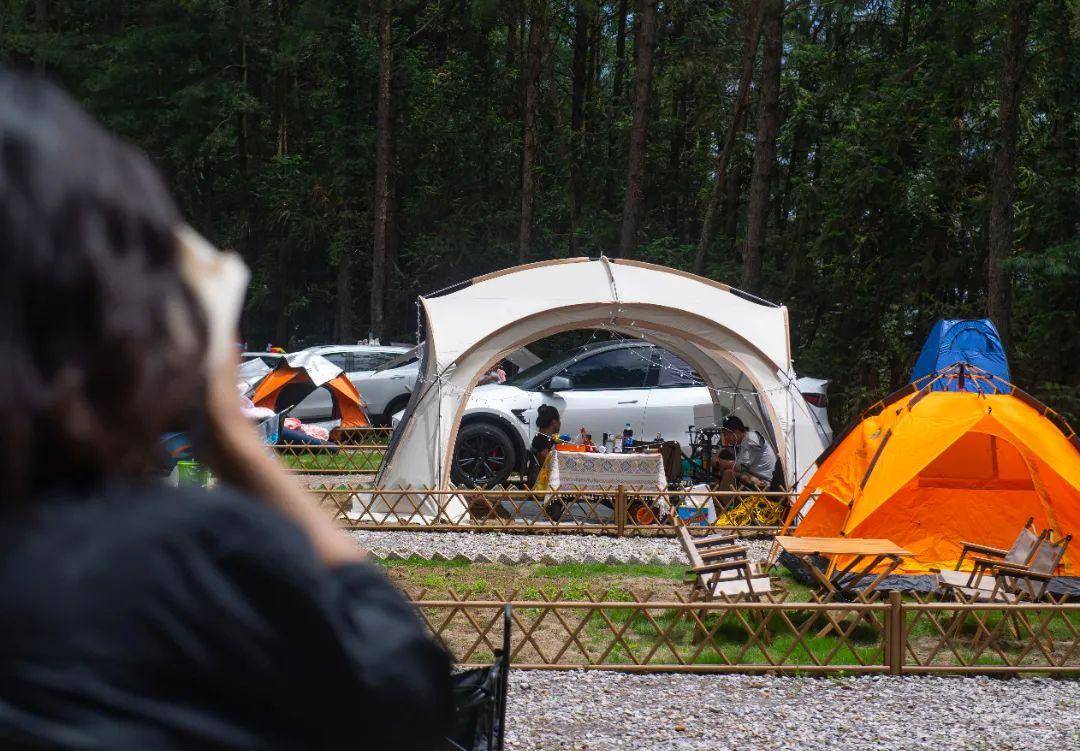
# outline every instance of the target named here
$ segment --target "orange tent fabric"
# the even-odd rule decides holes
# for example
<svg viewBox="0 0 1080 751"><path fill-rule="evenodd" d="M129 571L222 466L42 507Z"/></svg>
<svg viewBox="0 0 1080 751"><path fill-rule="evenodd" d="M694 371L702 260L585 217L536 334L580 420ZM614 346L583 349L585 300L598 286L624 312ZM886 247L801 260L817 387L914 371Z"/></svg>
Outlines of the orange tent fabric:
<svg viewBox="0 0 1080 751"><path fill-rule="evenodd" d="M867 416L826 456L791 510L785 530L816 495L816 499L794 531L795 536L838 536L886 538L914 553L897 571L901 573L925 573L932 568L955 568L964 540L1008 549L1027 519L1034 516L1037 529L1051 528L1056 535L1080 535L1080 448L1071 429L1068 436L1047 416L1049 411L1022 393L994 394L926 390L907 394ZM1063 575L1080 575L1080 548L1071 545L1063 561Z"/></svg>
<svg viewBox="0 0 1080 751"><path fill-rule="evenodd" d="M367 427L371 424L366 411L366 406L354 385L342 372L322 385L330 391L336 414L341 420L341 428ZM305 368L296 368L283 361L256 386L251 398L255 406L266 407L277 411L276 404L284 388L291 384L309 384L312 392L316 388Z"/></svg>

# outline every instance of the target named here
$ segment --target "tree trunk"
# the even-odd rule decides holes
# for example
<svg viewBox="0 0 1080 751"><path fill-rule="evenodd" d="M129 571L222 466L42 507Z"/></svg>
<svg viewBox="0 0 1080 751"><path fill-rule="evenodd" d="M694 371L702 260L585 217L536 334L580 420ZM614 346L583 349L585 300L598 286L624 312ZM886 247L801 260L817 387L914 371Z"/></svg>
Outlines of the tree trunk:
<svg viewBox="0 0 1080 751"><path fill-rule="evenodd" d="M616 125L623 109L623 83L625 72L625 53L627 25L626 21L628 6L628 0L619 0L616 8L617 24L615 51L613 66L611 99L607 108L606 149L607 165L614 164L616 160L617 143L616 134ZM604 205L605 210L609 210L613 207L617 185L615 170L607 169L603 171Z"/></svg>
<svg viewBox="0 0 1080 751"><path fill-rule="evenodd" d="M518 53L518 12L516 8L512 8L510 12L510 16L507 22L504 50L504 54L505 66L508 73L514 69Z"/></svg>
<svg viewBox="0 0 1080 751"><path fill-rule="evenodd" d="M248 120L246 111L236 114L236 143L238 162L241 213L243 218L242 235L242 244L238 249L241 255L250 264L254 261L252 249L257 246L253 241L253 216L249 175ZM248 84L247 31L251 16L246 2L239 5L238 32L238 44L240 48L240 87L245 94L249 91ZM240 329L242 340L247 334L250 309L246 304L242 310Z"/></svg>
<svg viewBox="0 0 1080 751"><path fill-rule="evenodd" d="M623 84L625 73L625 57L626 23L628 8L628 0L619 0L617 8L618 20L613 78L612 99L617 110L620 106L623 93Z"/></svg>
<svg viewBox="0 0 1080 751"><path fill-rule="evenodd" d="M374 197L372 272L370 288L370 331L375 338L381 340L385 332L384 319L387 250L386 243L389 223L391 148L391 89L393 58L391 16L391 0L380 0L378 13L379 39L379 61L376 121L376 155Z"/></svg>
<svg viewBox="0 0 1080 751"><path fill-rule="evenodd" d="M602 66L603 12L603 3L592 0L593 16L591 21L588 42L588 53L586 61L586 79L585 100L587 104L595 102L596 92Z"/></svg>
<svg viewBox="0 0 1080 751"><path fill-rule="evenodd" d="M725 192L722 213L723 221L721 235L723 239L721 249L722 255L731 255L734 251L740 213L740 200L749 175L749 170L746 162L735 166L734 171L726 181Z"/></svg>
<svg viewBox="0 0 1080 751"><path fill-rule="evenodd" d="M1068 6L1069 0L1055 0L1053 11L1058 20L1055 26L1054 40L1056 76L1059 82L1056 100L1056 112L1053 116L1051 131L1051 144L1060 161L1060 173L1065 180L1080 173L1080 133L1071 126L1080 112L1080 99L1077 95L1076 85L1065 83L1072 80L1072 63L1076 41L1071 30L1073 15ZM1080 212L1076 211L1075 191L1066 189L1058 191L1056 226L1051 235L1055 242L1065 242L1071 237L1080 235Z"/></svg>
<svg viewBox="0 0 1080 751"><path fill-rule="evenodd" d="M525 103L523 121L523 145L521 207L517 261L523 264L531 251L532 239L533 207L535 188L535 166L538 150L537 126L540 72L546 11L546 0L531 0L525 80Z"/></svg>
<svg viewBox="0 0 1080 751"><path fill-rule="evenodd" d="M1013 239L1013 199L1020 92L1023 75L1023 60L1033 0L1012 0L1009 4L1009 24L1000 79L998 120L995 158L991 180L989 235L988 292L988 314L995 323L1004 342L1009 344L1011 317L1011 277L1004 264L1011 252Z"/></svg>
<svg viewBox="0 0 1080 751"><path fill-rule="evenodd" d="M336 315L335 336L337 343L348 344L354 343L354 337L351 298L351 252L349 248L343 246L340 250L337 262L336 285Z"/></svg>
<svg viewBox="0 0 1080 751"><path fill-rule="evenodd" d="M764 45L763 50L761 92L754 155L754 161L748 200L746 242L743 260L742 286L745 291L754 292L759 291L768 216L769 197L776 166L776 138L779 122L779 110L780 70L782 46L783 0L763 0L762 23Z"/></svg>
<svg viewBox="0 0 1080 751"><path fill-rule="evenodd" d="M899 49L901 52L906 51L909 43L910 30L911 26L911 0L903 0L901 8L900 33L899 36Z"/></svg>
<svg viewBox="0 0 1080 751"><path fill-rule="evenodd" d="M274 340L275 345L287 348L288 326L287 310L288 306L288 249L285 239L278 237L275 261L275 291L276 313Z"/></svg>
<svg viewBox="0 0 1080 751"><path fill-rule="evenodd" d="M693 88L690 84L681 81L672 93L671 112L672 123L669 147L668 166L669 181L668 224L669 230L678 243L682 243L682 208L683 202L681 169L686 138L687 104L687 91Z"/></svg>
<svg viewBox="0 0 1080 751"><path fill-rule="evenodd" d="M643 186L645 150L652 82L652 73L656 33L656 12L657 0L640 0L640 29L636 47L636 57L633 122L631 126L626 187L619 247L619 257L632 258L636 250L638 229L643 201Z"/></svg>
<svg viewBox="0 0 1080 751"><path fill-rule="evenodd" d="M741 65L740 79L730 125L718 155L714 185L703 221L693 268L696 274L703 273L709 246L712 241L722 200L725 194L728 166L736 137L743 129L748 109L749 90L762 26L762 0L750 0L747 10L747 21L744 52Z"/></svg>
<svg viewBox="0 0 1080 751"><path fill-rule="evenodd" d="M570 227L569 252L572 257L580 254L579 226L583 200L582 162L584 157L584 107L587 83L587 60L589 41L589 11L590 0L578 0L575 7L572 70L571 120L569 172L570 190Z"/></svg>
<svg viewBox="0 0 1080 751"><path fill-rule="evenodd" d="M45 72L45 53L46 41L45 37L47 30L47 0L35 0L34 9L34 28L36 36L35 44L34 65L35 72L39 75Z"/></svg>
<svg viewBox="0 0 1080 751"><path fill-rule="evenodd" d="M384 309L384 329L387 336L391 336L396 332L403 332L402 324L411 321L402 321L400 308L402 293L401 277L399 265L400 233L399 223L401 199L399 184L399 168L392 134L390 145L391 157L388 178L388 200L386 238L386 247Z"/></svg>

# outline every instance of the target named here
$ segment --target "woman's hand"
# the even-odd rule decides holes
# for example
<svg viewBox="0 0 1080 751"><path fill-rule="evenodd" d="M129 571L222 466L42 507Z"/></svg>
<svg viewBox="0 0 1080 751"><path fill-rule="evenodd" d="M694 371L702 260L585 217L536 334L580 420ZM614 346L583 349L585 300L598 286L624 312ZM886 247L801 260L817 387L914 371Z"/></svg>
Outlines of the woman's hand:
<svg viewBox="0 0 1080 751"><path fill-rule="evenodd" d="M241 402L236 386L236 362L228 362L211 372L207 385L206 424L205 445L198 446L207 456L207 463L216 476L274 507L298 525L309 537L317 553L329 565L338 565L360 561L367 553L344 535L263 444L247 417L242 413Z"/></svg>

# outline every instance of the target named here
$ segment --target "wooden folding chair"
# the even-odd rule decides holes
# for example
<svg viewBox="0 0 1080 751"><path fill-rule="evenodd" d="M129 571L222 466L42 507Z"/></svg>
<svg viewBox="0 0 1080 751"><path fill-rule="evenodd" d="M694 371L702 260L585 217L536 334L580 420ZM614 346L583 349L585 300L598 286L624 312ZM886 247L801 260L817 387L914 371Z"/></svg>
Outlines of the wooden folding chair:
<svg viewBox="0 0 1080 751"><path fill-rule="evenodd" d="M973 586L952 586L947 589L958 601L969 603L983 602L1013 604L1024 602L1038 602L1046 596L1047 589L1071 541L1071 534L1052 542L1049 533L1044 532L1039 538L1034 552L1026 565L1004 561L989 569L990 574L984 574L974 581ZM1012 633L1016 638L1020 638L1024 618L1015 612L1010 612L1008 616ZM951 635L955 635L962 621L958 612L948 630ZM979 643L984 636L990 640L995 639L983 626L975 637L975 644Z"/></svg>
<svg viewBox="0 0 1080 751"><path fill-rule="evenodd" d="M1048 531L1036 534L1034 527L1034 517L1028 519L1010 548L1007 550L972 542L961 542L962 552L953 571L931 569L937 576L940 589L946 594L953 587L963 587L979 589L992 589L995 583L991 580L983 581L989 570L1003 563L1011 564L1026 565L1031 561L1042 541L1046 538ZM966 558L972 563L971 572L961 570Z"/></svg>
<svg viewBox="0 0 1080 751"><path fill-rule="evenodd" d="M970 585L945 585L958 599L968 602L994 602L1013 603L1025 601L1036 602L1044 599L1049 584L1056 572L1071 540L1072 535L1066 535L1056 541L1052 541L1050 533L1045 531L1038 537L1034 550L1024 563L1005 560L992 564L983 564L978 577L973 577Z"/></svg>
<svg viewBox="0 0 1080 751"><path fill-rule="evenodd" d="M684 578L684 583L691 584L690 599L709 601L719 597L727 599L753 598L772 592L771 578L747 557L748 547L734 544L735 535L715 535L694 540L686 525L676 521L676 528L679 541L691 564Z"/></svg>

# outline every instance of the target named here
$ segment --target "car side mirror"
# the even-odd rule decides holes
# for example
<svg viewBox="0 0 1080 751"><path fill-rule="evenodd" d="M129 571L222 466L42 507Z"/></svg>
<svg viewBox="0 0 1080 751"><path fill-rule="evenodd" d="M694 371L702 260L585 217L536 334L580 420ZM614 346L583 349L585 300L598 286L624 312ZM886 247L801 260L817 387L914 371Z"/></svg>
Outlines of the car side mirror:
<svg viewBox="0 0 1080 751"><path fill-rule="evenodd" d="M571 378L561 375L556 375L550 379L547 390L552 391L560 391L573 389L573 382Z"/></svg>

